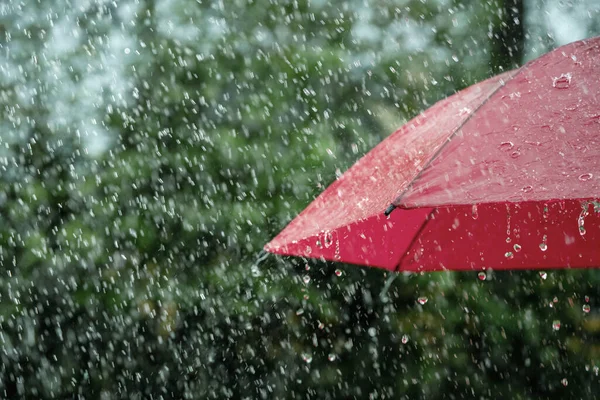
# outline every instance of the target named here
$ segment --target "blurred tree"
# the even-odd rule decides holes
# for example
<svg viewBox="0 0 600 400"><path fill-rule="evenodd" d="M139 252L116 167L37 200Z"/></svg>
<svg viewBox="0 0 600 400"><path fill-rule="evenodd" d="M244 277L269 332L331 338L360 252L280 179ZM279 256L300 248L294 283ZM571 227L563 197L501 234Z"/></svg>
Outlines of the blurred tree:
<svg viewBox="0 0 600 400"><path fill-rule="evenodd" d="M260 266L253 263L262 246L341 172L402 123L444 96L520 62L523 52L523 2L511 0L488 2L429 1L377 2L270 1L188 2L179 0L109 1L84 2L76 7L58 0L41 3L33 0L0 5L0 51L7 56L0 60L0 204L0 258L4 274L0 282L0 397L49 398L65 397L100 398L459 398L463 397L588 398L598 391L598 316L581 311L586 294L593 309L599 294L597 272L559 271L542 280L536 272L490 274L485 282L469 274L400 275L393 283L379 270L269 257ZM553 320L561 320L560 330L552 331ZM420 295L430 299L425 305L415 301Z"/></svg>

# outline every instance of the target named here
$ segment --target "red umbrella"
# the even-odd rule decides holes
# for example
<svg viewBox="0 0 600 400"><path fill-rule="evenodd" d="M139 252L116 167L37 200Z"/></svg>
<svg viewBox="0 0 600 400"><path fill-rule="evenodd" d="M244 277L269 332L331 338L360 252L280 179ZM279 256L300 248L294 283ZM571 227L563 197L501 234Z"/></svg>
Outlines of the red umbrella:
<svg viewBox="0 0 600 400"><path fill-rule="evenodd" d="M406 124L373 149L334 182L264 248L272 253L324 259L404 271L554 268L600 266L600 214L594 208L594 199L600 197L600 37L563 46L519 68L484 81L441 101Z"/></svg>

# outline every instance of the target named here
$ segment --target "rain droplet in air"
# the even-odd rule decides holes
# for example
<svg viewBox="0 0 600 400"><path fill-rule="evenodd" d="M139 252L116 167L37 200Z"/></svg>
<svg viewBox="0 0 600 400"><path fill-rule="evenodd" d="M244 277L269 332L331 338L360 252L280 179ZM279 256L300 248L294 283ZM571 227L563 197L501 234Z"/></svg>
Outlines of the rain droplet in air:
<svg viewBox="0 0 600 400"><path fill-rule="evenodd" d="M568 384L568 380L565 378L564 377L561 381L561 382L563 386L567 386Z"/></svg>
<svg viewBox="0 0 600 400"><path fill-rule="evenodd" d="M541 278L541 279L546 280L547 278L547 273L545 271L541 271L540 273L539 271L539 274Z"/></svg>
<svg viewBox="0 0 600 400"><path fill-rule="evenodd" d="M522 248L519 244L514 244L513 248L515 252L520 252Z"/></svg>
<svg viewBox="0 0 600 400"><path fill-rule="evenodd" d="M305 270L308 271L310 270L310 265L307 263L305 266Z"/></svg>
<svg viewBox="0 0 600 400"><path fill-rule="evenodd" d="M579 176L578 179L583 182L588 181L593 178L593 174L591 173L584 173Z"/></svg>
<svg viewBox="0 0 600 400"><path fill-rule="evenodd" d="M304 314L304 310L301 308L296 311L296 315L299 316L303 314Z"/></svg>
<svg viewBox="0 0 600 400"><path fill-rule="evenodd" d="M322 329L320 330L324 329L325 326L324 323L323 324L320 320L318 323L318 329Z"/></svg>
<svg viewBox="0 0 600 400"><path fill-rule="evenodd" d="M586 295L584 298L585 302L588 303L590 299L589 296Z"/></svg>
<svg viewBox="0 0 600 400"><path fill-rule="evenodd" d="M485 272L479 272L478 275L478 279L482 281L486 280L487 278L487 276Z"/></svg>
<svg viewBox="0 0 600 400"><path fill-rule="evenodd" d="M553 80L553 87L559 89L565 89L569 88L571 81L572 77L571 73L566 73L562 74L558 77L554 77Z"/></svg>
<svg viewBox="0 0 600 400"><path fill-rule="evenodd" d="M332 353L331 352L328 356L328 360L331 362L335 361L336 359L336 355Z"/></svg>
<svg viewBox="0 0 600 400"><path fill-rule="evenodd" d="M311 278L309 277L311 276L306 275L304 276L303 277L303 282L306 284L310 283Z"/></svg>
<svg viewBox="0 0 600 400"><path fill-rule="evenodd" d="M339 277L340 276L343 274L341 270L340 269L336 269L335 271L335 275Z"/></svg>
<svg viewBox="0 0 600 400"><path fill-rule="evenodd" d="M306 353L302 354L302 360L308 364L310 364L312 361L312 356L309 354Z"/></svg>
<svg viewBox="0 0 600 400"><path fill-rule="evenodd" d="M552 328L555 332L556 331L560 330L561 324L562 323L558 320L554 320L552 324Z"/></svg>
<svg viewBox="0 0 600 400"><path fill-rule="evenodd" d="M401 339L402 344L404 344L408 343L409 339L408 335L404 334Z"/></svg>
<svg viewBox="0 0 600 400"><path fill-rule="evenodd" d="M419 304L423 305L427 303L428 302L428 298L424 296L422 296L417 299L417 300Z"/></svg>
<svg viewBox="0 0 600 400"><path fill-rule="evenodd" d="M588 304L584 304L582 307L583 312L588 313L591 311L591 306Z"/></svg>

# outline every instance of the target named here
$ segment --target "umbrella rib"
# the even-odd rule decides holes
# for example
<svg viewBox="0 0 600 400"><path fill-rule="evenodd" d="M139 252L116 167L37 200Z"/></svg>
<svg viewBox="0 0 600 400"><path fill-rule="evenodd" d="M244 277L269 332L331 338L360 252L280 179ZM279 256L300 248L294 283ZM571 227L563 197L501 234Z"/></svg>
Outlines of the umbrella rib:
<svg viewBox="0 0 600 400"><path fill-rule="evenodd" d="M400 259L395 269L395 272L400 272L400 268L406 257L408 253L422 233L428 223L432 218L434 213L436 212L437 208L433 208L431 212L429 213L425 219L425 220L421 226L415 234L406 249L406 250Z"/></svg>
<svg viewBox="0 0 600 400"><path fill-rule="evenodd" d="M510 81L513 79L523 71L527 65L527 64L520 68L497 88L486 98L475 109L448 137L445 141L418 173L414 177L407 186L386 209L383 213L387 216L396 208L400 205L400 201L417 180L419 179L422 174L441 153L448 143L450 143L457 133L477 112L482 107L501 89Z"/></svg>

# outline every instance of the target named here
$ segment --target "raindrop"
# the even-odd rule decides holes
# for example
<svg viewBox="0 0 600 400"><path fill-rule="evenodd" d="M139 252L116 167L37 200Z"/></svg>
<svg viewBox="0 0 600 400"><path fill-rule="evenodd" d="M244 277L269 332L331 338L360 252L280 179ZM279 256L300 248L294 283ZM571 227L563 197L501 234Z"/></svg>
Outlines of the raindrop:
<svg viewBox="0 0 600 400"><path fill-rule="evenodd" d="M591 173L584 173L579 176L578 179L583 182L588 181L593 178L593 174Z"/></svg>
<svg viewBox="0 0 600 400"><path fill-rule="evenodd" d="M582 308L583 312L588 313L591 311L591 308L589 304L584 304Z"/></svg>
<svg viewBox="0 0 600 400"><path fill-rule="evenodd" d="M336 359L336 355L332 353L331 352L328 356L328 360L331 362L335 361Z"/></svg>
<svg viewBox="0 0 600 400"><path fill-rule="evenodd" d="M542 279L545 280L547 279L547 273L543 271L540 271L539 274Z"/></svg>
<svg viewBox="0 0 600 400"><path fill-rule="evenodd" d="M296 311L296 315L299 316L303 314L304 314L304 310L301 308Z"/></svg>
<svg viewBox="0 0 600 400"><path fill-rule="evenodd" d="M586 303L589 302L590 299L589 296L586 295L584 298L584 299Z"/></svg>
<svg viewBox="0 0 600 400"><path fill-rule="evenodd" d="M419 304L423 305L427 303L428 302L428 298L424 296L422 296L417 299L417 300Z"/></svg>
<svg viewBox="0 0 600 400"><path fill-rule="evenodd" d="M568 384L568 380L565 378L564 377L561 381L561 382L563 386L567 386Z"/></svg>
<svg viewBox="0 0 600 400"><path fill-rule="evenodd" d="M332 231L326 231L324 234L324 243L326 248L330 247L333 242L333 236L331 232Z"/></svg>
<svg viewBox="0 0 600 400"><path fill-rule="evenodd" d="M515 252L520 252L522 248L519 244L514 244L513 248Z"/></svg>
<svg viewBox="0 0 600 400"><path fill-rule="evenodd" d="M554 77L553 80L553 87L559 89L567 89L570 85L572 77L570 73L565 73L567 74L562 74L558 77Z"/></svg>
<svg viewBox="0 0 600 400"><path fill-rule="evenodd" d="M408 343L409 339L408 335L404 334L401 339L402 344L404 344Z"/></svg>
<svg viewBox="0 0 600 400"><path fill-rule="evenodd" d="M540 250L544 252L546 251L548 247L547 244L547 235L544 235L542 241L539 246Z"/></svg>
<svg viewBox="0 0 600 400"><path fill-rule="evenodd" d="M558 298L556 297L554 297L553 300L554 303L558 303Z"/></svg>
<svg viewBox="0 0 600 400"><path fill-rule="evenodd" d="M302 356L302 360L308 364L310 364L312 361L312 355L305 353L303 353Z"/></svg>
<svg viewBox="0 0 600 400"><path fill-rule="evenodd" d="M500 149L501 150L506 151L511 150L514 146L514 144L512 142L508 141L504 142L502 142L499 147Z"/></svg>
<svg viewBox="0 0 600 400"><path fill-rule="evenodd" d="M487 276L485 272L479 272L478 275L478 279L482 281L486 280L487 278Z"/></svg>
<svg viewBox="0 0 600 400"><path fill-rule="evenodd" d="M472 217L474 220L478 219L478 212L477 205L473 205L472 208Z"/></svg>
<svg viewBox="0 0 600 400"><path fill-rule="evenodd" d="M130 48L125 48L124 51L125 54L130 54L131 51Z"/></svg>
<svg viewBox="0 0 600 400"><path fill-rule="evenodd" d="M586 234L585 223L585 219L589 214L588 209L589 203L585 202L586 203L582 203L582 210L578 218L578 229L581 236L583 236Z"/></svg>
<svg viewBox="0 0 600 400"><path fill-rule="evenodd" d="M303 297L304 300L308 300L309 299L309 295L307 294L306 293Z"/></svg>
<svg viewBox="0 0 600 400"><path fill-rule="evenodd" d="M598 375L600 371L600 368L598 366L594 366L593 369L593 373L594 371L595 375Z"/></svg>
<svg viewBox="0 0 600 400"><path fill-rule="evenodd" d="M527 193L532 191L533 190L533 186L532 185L528 185L521 188L521 190L522 192Z"/></svg>
<svg viewBox="0 0 600 400"><path fill-rule="evenodd" d="M561 324L562 323L558 320L554 320L552 324L552 328L555 332L556 331L560 330Z"/></svg>
<svg viewBox="0 0 600 400"><path fill-rule="evenodd" d="M303 277L303 282L306 284L310 283L311 278L309 277L311 276L306 275L304 276Z"/></svg>
<svg viewBox="0 0 600 400"><path fill-rule="evenodd" d="M310 265L307 263L305 266L305 270L308 271L310 270Z"/></svg>
<svg viewBox="0 0 600 400"><path fill-rule="evenodd" d="M335 271L335 275L339 277L340 275L341 277L343 273L340 269L336 269Z"/></svg>
<svg viewBox="0 0 600 400"><path fill-rule="evenodd" d="M318 324L318 329L322 329L320 330L324 329L325 326L324 323L323 323L319 321Z"/></svg>
<svg viewBox="0 0 600 400"><path fill-rule="evenodd" d="M505 257L508 259L512 259L514 258L514 254L513 253L509 251L510 252L506 252L505 255Z"/></svg>
<svg viewBox="0 0 600 400"><path fill-rule="evenodd" d="M323 246L322 247L322 242L318 239L317 238L316 244L318 248L322 248Z"/></svg>
<svg viewBox="0 0 600 400"><path fill-rule="evenodd" d="M518 158L520 156L520 152L521 151L517 150L515 151L510 154L511 158Z"/></svg>
<svg viewBox="0 0 600 400"><path fill-rule="evenodd" d="M460 110L459 111L459 115L461 116L469 114L471 114L472 110L468 107L465 107Z"/></svg>

